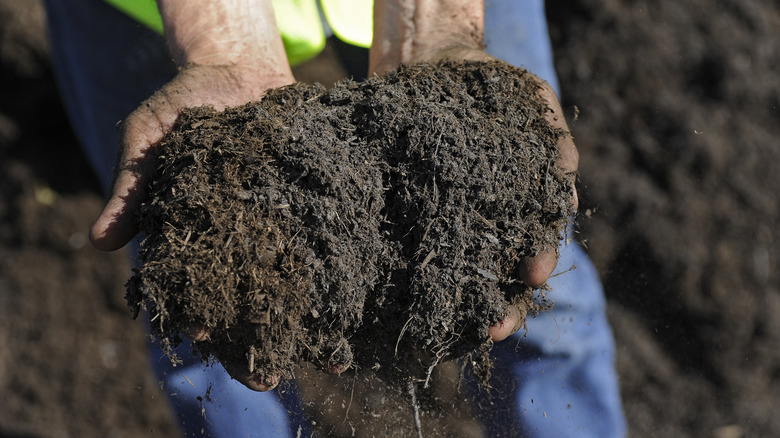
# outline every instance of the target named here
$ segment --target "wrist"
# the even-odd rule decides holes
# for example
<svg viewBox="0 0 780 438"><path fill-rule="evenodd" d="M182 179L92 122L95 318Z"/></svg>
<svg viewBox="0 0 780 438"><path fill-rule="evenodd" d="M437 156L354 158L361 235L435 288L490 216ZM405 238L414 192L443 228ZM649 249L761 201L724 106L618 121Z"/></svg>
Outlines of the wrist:
<svg viewBox="0 0 780 438"><path fill-rule="evenodd" d="M207 65L191 63L181 68L175 82L182 92L176 94L191 97L192 92L195 91L195 101L188 101L180 103L180 107L197 106L207 104L212 106L218 110L252 101L260 100L268 90L292 84L295 80L287 64L279 66L250 64L244 63L221 65Z"/></svg>
<svg viewBox="0 0 780 438"><path fill-rule="evenodd" d="M447 53L483 50L484 6L482 0L389 0L382 2L376 2L374 12L374 38L370 55L371 71L381 73L394 68L403 63L412 63L447 58Z"/></svg>
<svg viewBox="0 0 780 438"><path fill-rule="evenodd" d="M173 60L181 67L192 65L234 65L253 66L257 69L278 65L287 65L287 59L275 20L273 9L269 0L158 0L166 37Z"/></svg>

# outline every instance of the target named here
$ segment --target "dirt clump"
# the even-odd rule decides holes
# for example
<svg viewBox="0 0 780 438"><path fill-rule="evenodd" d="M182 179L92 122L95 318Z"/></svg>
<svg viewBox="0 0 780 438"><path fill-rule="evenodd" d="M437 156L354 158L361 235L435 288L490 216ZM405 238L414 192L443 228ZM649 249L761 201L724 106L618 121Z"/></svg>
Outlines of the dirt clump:
<svg viewBox="0 0 780 438"><path fill-rule="evenodd" d="M443 359L462 356L488 345L488 327L506 316L511 306L523 317L533 309L533 291L516 278L521 259L558 246L572 211L569 177L558 168L557 140L567 133L550 126L545 117L550 109L536 97L540 85L526 72L500 62L405 66L385 76L361 82L343 81L327 92L323 87L297 84L270 92L262 101L218 112L206 107L184 113L176 129L160 145L150 200L141 209L142 264L128 284L128 300L137 311L148 307L153 332L169 350L193 323L207 327L210 338L195 344L203 359L244 363L250 372L291 376L294 365L306 360L322 367L345 364L418 375Z"/></svg>

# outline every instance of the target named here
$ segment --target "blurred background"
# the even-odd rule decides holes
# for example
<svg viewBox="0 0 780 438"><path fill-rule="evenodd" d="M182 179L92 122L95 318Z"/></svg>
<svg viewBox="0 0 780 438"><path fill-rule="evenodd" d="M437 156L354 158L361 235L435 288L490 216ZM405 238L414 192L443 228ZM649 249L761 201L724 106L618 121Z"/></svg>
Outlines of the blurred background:
<svg viewBox="0 0 780 438"><path fill-rule="evenodd" d="M577 239L585 243L604 280L618 351L617 365L631 437L674 436L730 438L780 436L780 293L780 277L777 272L780 214L780 6L775 0L547 0L547 12L562 91L561 98L581 154L580 199ZM130 269L125 253L97 253L88 243L87 230L102 206L102 193L71 132L54 84L48 53L42 5L36 0L0 0L0 395L0 438L176 436L178 432L157 382L148 370L142 321L133 321L122 297ZM329 47L320 57L296 70L297 79L331 84L344 75Z"/></svg>

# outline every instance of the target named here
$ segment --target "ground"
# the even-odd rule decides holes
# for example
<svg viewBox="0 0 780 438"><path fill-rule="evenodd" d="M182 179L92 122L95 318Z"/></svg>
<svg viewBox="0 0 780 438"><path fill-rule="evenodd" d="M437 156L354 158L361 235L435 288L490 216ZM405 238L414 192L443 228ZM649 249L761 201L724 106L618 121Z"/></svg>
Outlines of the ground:
<svg viewBox="0 0 780 438"><path fill-rule="evenodd" d="M556 0L546 2L563 99L581 155L579 234L603 277L618 350L618 373L631 436L743 437L780 435L780 418L773 413L780 400L780 319L780 279L776 271L779 178L780 92L780 55L775 46L780 9L773 1L702 0L676 1ZM0 327L0 387L4 396L0 413L0 437L92 437L175 436L176 430L156 382L147 368L142 323L131 320L122 295L130 269L123 253L103 254L91 249L84 234L103 202L96 181L80 154L57 97L47 53L39 3L0 0Z"/></svg>

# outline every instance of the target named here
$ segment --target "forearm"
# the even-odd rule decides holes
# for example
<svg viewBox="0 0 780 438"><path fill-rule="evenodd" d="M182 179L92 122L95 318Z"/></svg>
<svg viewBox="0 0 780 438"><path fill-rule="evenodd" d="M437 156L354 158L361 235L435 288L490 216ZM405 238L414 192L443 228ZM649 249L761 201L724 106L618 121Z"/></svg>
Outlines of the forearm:
<svg viewBox="0 0 780 438"><path fill-rule="evenodd" d="M282 69L281 73L290 73L284 49L275 20L273 9L269 0L159 0L158 2L164 25L166 38L174 61L181 67L193 64L206 65L245 65L249 67L275 70Z"/></svg>
<svg viewBox="0 0 780 438"><path fill-rule="evenodd" d="M373 70L381 72L393 68L402 63L410 63L426 60L433 60L452 50L471 49L482 49L483 44L484 14L483 0L376 0L374 8L374 34L370 62Z"/></svg>

